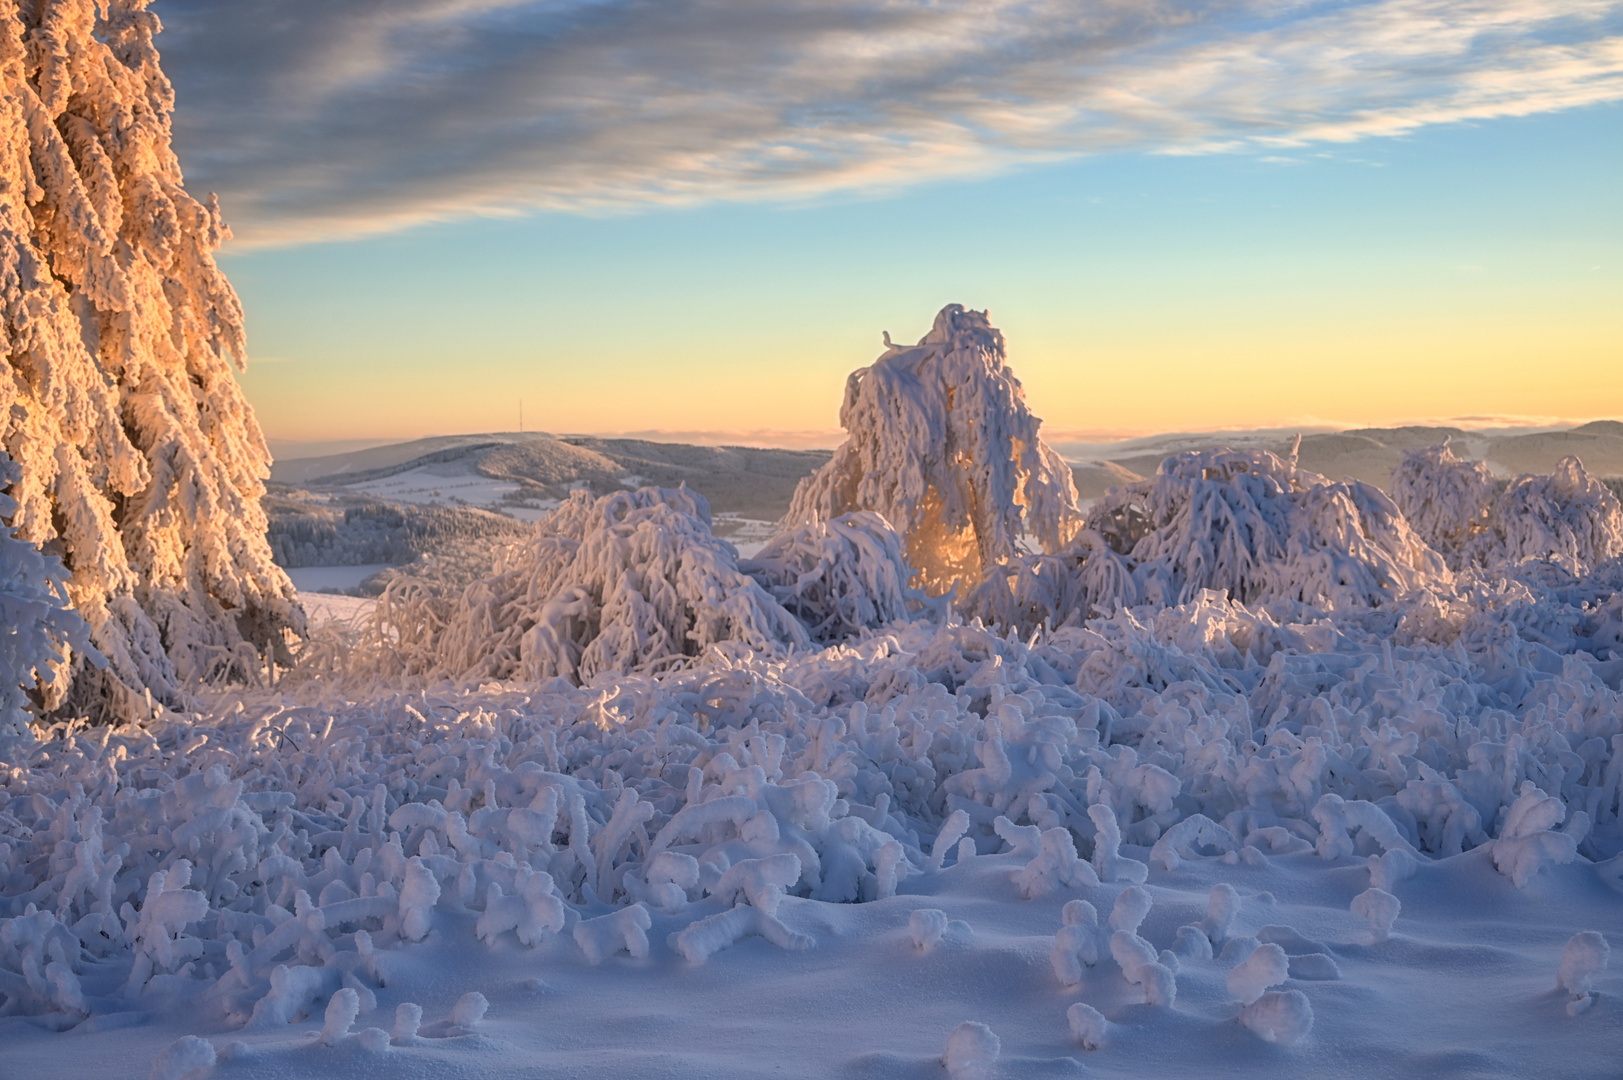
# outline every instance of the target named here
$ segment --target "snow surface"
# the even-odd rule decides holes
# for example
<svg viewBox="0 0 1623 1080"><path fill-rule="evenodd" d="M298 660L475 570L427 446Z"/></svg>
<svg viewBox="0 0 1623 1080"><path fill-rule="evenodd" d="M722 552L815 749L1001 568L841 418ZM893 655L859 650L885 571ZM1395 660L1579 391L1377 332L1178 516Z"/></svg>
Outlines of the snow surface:
<svg viewBox="0 0 1623 1080"><path fill-rule="evenodd" d="M1599 959L1623 930L1619 851L1618 693L1582 658L1546 674L1528 645L1523 678L1494 682L1467 635L1440 644L1381 631L1379 612L1292 625L1210 596L1181 608L1118 616L1027 640L928 618L780 659L718 656L658 675L471 685L353 699L318 681L198 702L199 714L116 729L68 730L11 757L0 868L0 1044L10 1071L31 1077L119 1077L196 1062L213 1076L716 1076L942 1076L951 1033L979 1023L998 1041L963 1035L959 1071L1005 1077L1082 1075L1603 1076L1623 1050L1623 980ZM1535 837L1570 856L1500 867L1501 843ZM1370 896L1376 885L1402 904L1386 940L1371 944L1371 924L1394 907Z"/></svg>

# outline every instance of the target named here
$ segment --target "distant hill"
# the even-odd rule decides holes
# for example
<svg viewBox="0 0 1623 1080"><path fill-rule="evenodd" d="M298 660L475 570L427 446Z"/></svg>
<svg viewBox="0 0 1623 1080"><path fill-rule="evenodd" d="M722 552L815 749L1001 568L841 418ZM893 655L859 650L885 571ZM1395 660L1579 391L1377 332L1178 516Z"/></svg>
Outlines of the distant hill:
<svg viewBox="0 0 1623 1080"><path fill-rule="evenodd" d="M1303 433L1298 457L1301 466L1336 480L1352 477L1386 489L1392 472L1407 452L1449 440L1457 456L1485 461L1496 475L1506 479L1525 473L1549 473L1563 456L1576 454L1590 473L1599 478L1623 478L1623 422L1602 420L1568 430L1482 431L1442 426L1412 426ZM1283 455L1289 453L1295 435L1277 430L1250 432L1177 433L1101 445L1058 444L1058 448L1080 469L1112 465L1141 476L1152 476L1165 456L1181 451L1225 445L1257 446ZM1079 471L1079 492L1085 486Z"/></svg>

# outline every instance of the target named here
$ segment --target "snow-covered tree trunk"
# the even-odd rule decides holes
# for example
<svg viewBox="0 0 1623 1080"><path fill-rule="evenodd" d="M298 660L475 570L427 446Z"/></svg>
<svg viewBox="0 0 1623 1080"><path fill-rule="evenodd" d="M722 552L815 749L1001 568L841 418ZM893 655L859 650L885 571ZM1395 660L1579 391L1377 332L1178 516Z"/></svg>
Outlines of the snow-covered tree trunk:
<svg viewBox="0 0 1623 1080"><path fill-rule="evenodd" d="M0 342L8 369L0 384L0 442L20 468L12 522L18 536L60 556L69 571L67 591L109 664L97 671L76 652L54 667L43 705L108 718L132 715L148 690L162 702L189 680L255 676L272 650L284 651L284 631L303 625L291 584L271 560L260 502L270 454L229 366L245 354L240 304L211 255L228 233L212 198L206 206L187 195L170 141L173 95L152 42L160 24L142 0L37 0L0 7Z"/></svg>
<svg viewBox="0 0 1623 1080"><path fill-rule="evenodd" d="M831 520L854 510L880 512L906 539L908 563L915 568L915 584L940 596L961 582L965 590L974 587L989 569L1019 555L1023 536L1033 535L1045 551L1059 551L1073 536L1082 522L1070 468L1039 436L1040 421L1026 406L1023 389L1007 364L1003 337L983 313L954 304L941 310L932 329L914 348L890 344L873 366L855 371L849 378L840 420L849 436L824 467L797 487L786 524Z"/></svg>

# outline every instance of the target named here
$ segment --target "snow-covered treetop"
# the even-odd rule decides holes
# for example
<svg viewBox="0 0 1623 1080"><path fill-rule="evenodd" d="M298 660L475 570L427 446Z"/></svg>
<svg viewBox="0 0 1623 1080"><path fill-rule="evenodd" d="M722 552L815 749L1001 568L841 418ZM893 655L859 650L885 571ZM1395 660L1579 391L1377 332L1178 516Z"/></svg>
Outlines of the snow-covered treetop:
<svg viewBox="0 0 1623 1080"><path fill-rule="evenodd" d="M1264 450L1222 448L1177 454L1164 460L1154 480L1114 490L1093 507L1088 524L1132 561L1135 597L1121 597L1122 604L1141 601L1159 605L1187 604L1205 589L1224 590L1235 599L1247 603L1286 599L1335 608L1381 604L1415 588L1446 581L1450 575L1441 558L1416 535L1392 500L1371 485L1355 481L1333 482Z"/></svg>
<svg viewBox="0 0 1623 1080"><path fill-rule="evenodd" d="M1477 461L1463 461L1455 457L1446 440L1442 444L1408 453L1392 474L1391 496L1417 534L1447 560L1451 568L1460 569L1459 550L1484 528L1494 493L1494 478L1485 464Z"/></svg>
<svg viewBox="0 0 1623 1080"><path fill-rule="evenodd" d="M62 667L45 690L45 708L130 716L147 690L162 701L188 680L252 675L302 620L288 579L271 561L260 504L270 454L229 367L245 353L241 308L211 254L228 234L215 202L199 203L187 193L169 140L173 95L152 42L161 26L142 0L41 0L7 6L0 19L0 331L7 377L0 379L0 442L20 467L11 522L19 537L59 553L69 572L67 591L110 663L104 675L78 661Z"/></svg>
<svg viewBox="0 0 1623 1080"><path fill-rule="evenodd" d="M1070 468L1039 436L1040 421L1027 407L1021 385L1008 366L1003 336L985 314L954 304L941 309L930 332L914 347L891 344L874 364L849 376L840 421L849 435L829 463L798 486L786 522L827 521L853 510L877 511L905 536L908 561L916 570L915 583L939 596L960 582L972 588L989 568L1020 553L1022 535L1034 536L1046 551L1058 551L1073 537L1081 521Z"/></svg>
<svg viewBox="0 0 1623 1080"><path fill-rule="evenodd" d="M1549 476L1520 476L1492 502L1484 528L1463 547L1461 558L1466 565L1487 568L1510 566L1530 560L1551 560L1578 575L1623 553L1623 507L1616 496L1602 483L1589 476L1576 456L1563 457Z"/></svg>

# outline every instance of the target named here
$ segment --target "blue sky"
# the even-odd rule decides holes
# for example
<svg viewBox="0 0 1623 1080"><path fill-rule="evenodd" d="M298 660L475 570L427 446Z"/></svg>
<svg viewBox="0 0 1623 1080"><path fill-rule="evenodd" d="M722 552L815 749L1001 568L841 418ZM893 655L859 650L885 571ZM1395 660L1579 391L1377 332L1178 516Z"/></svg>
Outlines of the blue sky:
<svg viewBox="0 0 1623 1080"><path fill-rule="evenodd" d="M558 431L751 432L763 439L834 428L845 374L877 354L880 330L915 339L945 302L991 308L1035 408L1056 429L1106 433L1295 423L1358 424L1477 415L1574 419L1623 414L1623 45L1623 5L1496 3L1125 5L839 3L728 7L722 2L638 6L675 44L652 41L626 5L284 3L277 10L317 25L278 30L227 4L163 3L165 62L178 88L177 136L190 187L216 189L239 236L222 259L248 310L252 365L242 379L268 433L280 439L376 438L515 427L521 397L528 427ZM978 42L952 37L964 24L991 27ZM315 41L327 51L318 65L293 45Z"/></svg>

